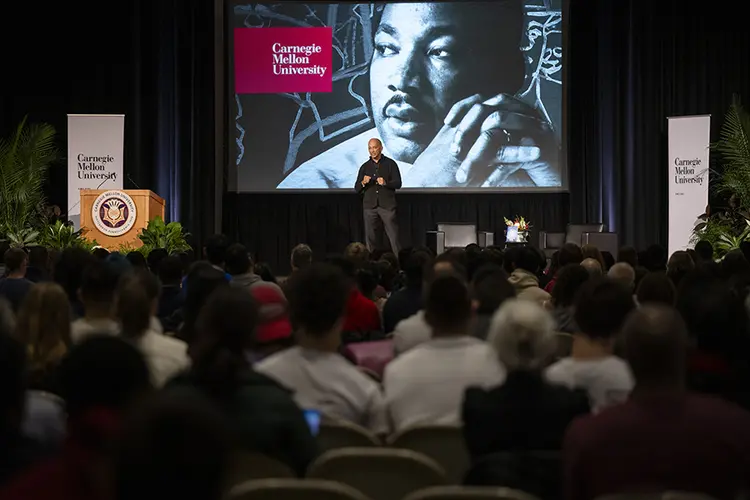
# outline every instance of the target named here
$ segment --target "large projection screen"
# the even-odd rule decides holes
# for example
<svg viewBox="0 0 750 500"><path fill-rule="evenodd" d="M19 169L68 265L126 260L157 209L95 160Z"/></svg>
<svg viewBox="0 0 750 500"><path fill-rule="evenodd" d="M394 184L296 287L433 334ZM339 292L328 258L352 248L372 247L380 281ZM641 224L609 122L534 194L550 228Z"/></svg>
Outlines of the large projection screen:
<svg viewBox="0 0 750 500"><path fill-rule="evenodd" d="M257 3L228 0L227 23L229 173L236 176L237 192L285 192L353 190L359 168L368 158L368 140L379 137L383 144L383 154L397 161L405 190L457 192L513 191L567 191L563 125L563 0L503 0L470 2L312 3L293 2Z"/></svg>

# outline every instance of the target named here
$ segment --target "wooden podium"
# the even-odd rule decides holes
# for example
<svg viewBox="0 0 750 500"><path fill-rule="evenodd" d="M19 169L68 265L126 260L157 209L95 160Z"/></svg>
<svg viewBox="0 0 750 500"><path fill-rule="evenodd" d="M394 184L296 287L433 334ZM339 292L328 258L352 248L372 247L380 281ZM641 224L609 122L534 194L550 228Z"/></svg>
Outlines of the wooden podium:
<svg viewBox="0 0 750 500"><path fill-rule="evenodd" d="M80 223L86 238L97 241L99 245L113 251L124 245L139 247L143 244L138 237L141 230L147 227L148 222L157 217L165 218L165 200L149 190L96 190L84 189L80 191L81 203L81 214Z"/></svg>

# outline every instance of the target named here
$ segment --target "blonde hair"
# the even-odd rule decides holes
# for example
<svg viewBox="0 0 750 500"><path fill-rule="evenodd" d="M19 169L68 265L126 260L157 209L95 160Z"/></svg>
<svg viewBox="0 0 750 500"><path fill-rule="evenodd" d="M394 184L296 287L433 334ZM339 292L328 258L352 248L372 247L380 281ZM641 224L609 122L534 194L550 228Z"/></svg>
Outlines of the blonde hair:
<svg viewBox="0 0 750 500"><path fill-rule="evenodd" d="M358 270L365 265L370 259L370 253L366 246L360 242L349 243L344 252L344 257L355 265Z"/></svg>
<svg viewBox="0 0 750 500"><path fill-rule="evenodd" d="M544 367L555 349L555 341L554 334L555 322L551 315L540 305L533 301L513 298L505 301L492 318L489 330L488 341L496 350L500 361L508 371L521 370L539 370Z"/></svg>
<svg viewBox="0 0 750 500"><path fill-rule="evenodd" d="M55 283L41 283L32 287L22 304L17 317L16 330L17 337L27 346L31 371L44 371L57 365L67 352L67 347L70 343L71 315L70 306L67 295L61 286Z"/></svg>

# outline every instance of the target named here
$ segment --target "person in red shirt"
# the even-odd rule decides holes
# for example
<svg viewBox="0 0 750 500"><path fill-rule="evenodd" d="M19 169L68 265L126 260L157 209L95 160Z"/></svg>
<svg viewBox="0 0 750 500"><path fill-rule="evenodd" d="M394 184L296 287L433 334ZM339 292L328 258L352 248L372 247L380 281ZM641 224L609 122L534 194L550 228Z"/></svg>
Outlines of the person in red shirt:
<svg viewBox="0 0 750 500"><path fill-rule="evenodd" d="M622 330L625 357L637 383L628 401L574 421L567 431L563 448L565 495L566 500L590 500L604 495L626 493L654 493L673 490L706 494L718 499L731 499L747 489L750 469L750 413L732 404L713 397L690 393L686 389L685 378L687 351L687 334L684 322L678 313L662 306L646 305L632 313Z"/></svg>
<svg viewBox="0 0 750 500"><path fill-rule="evenodd" d="M372 333L382 331L380 313L378 307L372 300L363 295L356 284L356 275L357 269L353 261L343 257L334 257L329 259L329 263L341 269L349 280L350 284L350 293L346 309L346 314L343 327L344 338L366 336Z"/></svg>

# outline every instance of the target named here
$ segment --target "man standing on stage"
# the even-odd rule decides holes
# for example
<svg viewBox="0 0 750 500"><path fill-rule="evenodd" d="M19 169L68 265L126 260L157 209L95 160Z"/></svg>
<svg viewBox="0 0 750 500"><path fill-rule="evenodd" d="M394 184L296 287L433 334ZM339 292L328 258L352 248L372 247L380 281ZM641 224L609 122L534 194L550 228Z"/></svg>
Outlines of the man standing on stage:
<svg viewBox="0 0 750 500"><path fill-rule="evenodd" d="M398 237L398 227L396 219L396 207L395 190L401 188L402 180L398 166L394 160L382 154L383 146L380 140L376 138L371 138L368 143L370 159L360 167L355 186L356 193L362 193L366 241L368 249L372 251L376 249L381 234L378 230L380 226L384 228L394 254L398 255L399 250Z"/></svg>

